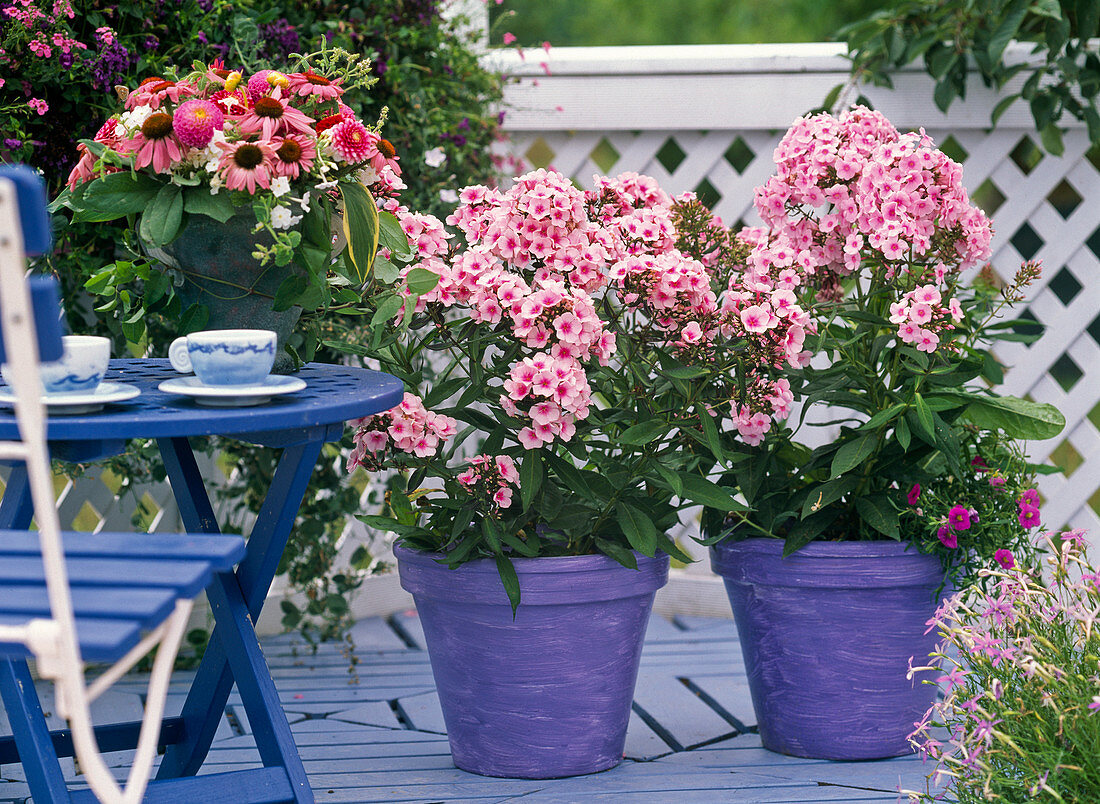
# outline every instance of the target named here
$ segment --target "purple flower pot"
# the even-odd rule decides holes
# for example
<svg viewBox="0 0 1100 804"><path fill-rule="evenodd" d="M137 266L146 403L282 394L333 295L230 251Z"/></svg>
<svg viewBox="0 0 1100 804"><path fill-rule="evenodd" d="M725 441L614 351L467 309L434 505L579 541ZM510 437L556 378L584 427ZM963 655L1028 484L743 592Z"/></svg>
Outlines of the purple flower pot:
<svg viewBox="0 0 1100 804"><path fill-rule="evenodd" d="M649 558L636 554L639 570L631 570L602 555L514 560L521 587L521 600L515 619L493 561L474 561L452 570L436 562L437 556L396 547L401 586L413 595L423 627L456 767L481 775L522 778L555 778L603 771L621 763L644 635L656 591L667 582L668 556Z"/></svg>
<svg viewBox="0 0 1100 804"><path fill-rule="evenodd" d="M749 685L763 745L770 750L802 757L845 760L882 758L912 753L907 737L935 699L937 687L921 680L936 677L930 672L906 679L910 657L921 666L936 644L936 630L924 633L937 605L936 592L945 577L938 557L921 554L897 542L813 542L784 559L782 540L758 538L716 545L711 552L712 567L724 580L738 629Z"/></svg>

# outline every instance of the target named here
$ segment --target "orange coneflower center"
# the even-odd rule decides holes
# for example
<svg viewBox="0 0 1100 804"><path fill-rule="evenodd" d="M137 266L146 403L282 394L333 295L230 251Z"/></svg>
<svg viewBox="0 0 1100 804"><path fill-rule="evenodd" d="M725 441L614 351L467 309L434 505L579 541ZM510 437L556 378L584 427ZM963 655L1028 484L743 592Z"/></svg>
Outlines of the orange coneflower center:
<svg viewBox="0 0 1100 804"><path fill-rule="evenodd" d="M246 143L240 145L234 152L233 157L233 161L236 166L245 169L253 169L262 163L264 158L263 151L256 145Z"/></svg>
<svg viewBox="0 0 1100 804"><path fill-rule="evenodd" d="M154 93L159 92L174 86L174 82L163 80L159 80L159 82L145 88L149 91ZM142 86L145 86L148 82L143 82Z"/></svg>
<svg viewBox="0 0 1100 804"><path fill-rule="evenodd" d="M302 76L310 83L316 85L326 86L332 83L326 78L307 70Z"/></svg>
<svg viewBox="0 0 1100 804"><path fill-rule="evenodd" d="M278 118L282 116L284 112L284 107L278 100L270 97L263 97L256 100L253 107L254 112L259 116L274 118Z"/></svg>
<svg viewBox="0 0 1100 804"><path fill-rule="evenodd" d="M169 135L173 129L171 116L162 112L158 112L149 115L141 126L141 132L144 137L149 140L163 139Z"/></svg>
<svg viewBox="0 0 1100 804"><path fill-rule="evenodd" d="M300 160L302 152L301 146L297 142L287 139L282 143L276 152L280 159L285 162L292 163Z"/></svg>
<svg viewBox="0 0 1100 804"><path fill-rule="evenodd" d="M163 82L166 80L158 76L150 76L140 82L139 86L144 86L151 83L156 82Z"/></svg>
<svg viewBox="0 0 1100 804"><path fill-rule="evenodd" d="M233 73L229 69L219 68L217 69L213 69L212 71L215 75L224 80L228 78Z"/></svg>
<svg viewBox="0 0 1100 804"><path fill-rule="evenodd" d="M377 145L379 152L387 159L393 159L396 155L396 151L393 145L387 139L380 139Z"/></svg>

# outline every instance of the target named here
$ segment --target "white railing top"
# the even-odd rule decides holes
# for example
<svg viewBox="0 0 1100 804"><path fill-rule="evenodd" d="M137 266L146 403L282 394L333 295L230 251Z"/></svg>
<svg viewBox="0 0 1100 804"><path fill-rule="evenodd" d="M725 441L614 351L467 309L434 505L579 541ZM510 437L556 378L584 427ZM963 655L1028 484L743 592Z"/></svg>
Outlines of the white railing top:
<svg viewBox="0 0 1100 804"><path fill-rule="evenodd" d="M528 48L521 55L513 48L490 50L483 58L486 66L517 79L505 89L506 129L513 131L575 130L586 131L757 129L785 129L794 119L822 103L831 88L848 80L850 62L841 43L797 43L793 44L592 47ZM946 116L937 111L932 101L933 81L917 64L895 74L895 90L864 86L859 89L899 127L989 129L990 111L1002 96L1020 89L1027 75L1016 76L1001 93L984 86L977 74L971 76L965 100L955 100ZM1033 125L1026 103L1017 102L1001 117L1001 128L1027 128ZM1007 51L1010 60L1029 60L1031 45L1015 44ZM1066 119L1063 124L1074 129L1083 124Z"/></svg>

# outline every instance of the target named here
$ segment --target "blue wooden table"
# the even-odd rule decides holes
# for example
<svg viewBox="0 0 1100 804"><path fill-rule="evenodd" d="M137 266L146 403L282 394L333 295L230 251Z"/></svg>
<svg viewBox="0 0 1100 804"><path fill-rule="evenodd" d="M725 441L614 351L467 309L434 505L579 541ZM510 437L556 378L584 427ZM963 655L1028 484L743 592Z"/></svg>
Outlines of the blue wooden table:
<svg viewBox="0 0 1100 804"><path fill-rule="evenodd" d="M235 573L220 573L207 591L215 622L211 640L179 716L165 720L160 739L166 752L146 801L196 802L218 800L231 783L234 804L283 801L312 802L314 798L286 717L253 629L276 571L312 471L324 443L341 438L347 420L387 410L400 402L404 389L395 377L362 369L309 364L297 375L307 382L305 390L257 406L216 408L201 406L188 397L167 394L156 389L162 380L178 377L165 360L115 360L106 380L137 385L142 394L93 414L51 417L47 428L53 456L74 461L90 461L120 453L131 438L156 438L185 527L190 533L220 531L188 438L215 434L282 449L276 472L248 541L248 552ZM0 661L0 689L14 736L0 740L0 763L22 762L35 801L69 801L57 756L71 756L71 742L65 730L49 731L25 661ZM194 777L204 762L235 682L263 767L234 771L235 778ZM33 514L24 471L15 466L0 504L0 528L27 529ZM96 729L103 751L132 747L138 723L120 723ZM15 436L15 422L10 410L0 410L0 439Z"/></svg>

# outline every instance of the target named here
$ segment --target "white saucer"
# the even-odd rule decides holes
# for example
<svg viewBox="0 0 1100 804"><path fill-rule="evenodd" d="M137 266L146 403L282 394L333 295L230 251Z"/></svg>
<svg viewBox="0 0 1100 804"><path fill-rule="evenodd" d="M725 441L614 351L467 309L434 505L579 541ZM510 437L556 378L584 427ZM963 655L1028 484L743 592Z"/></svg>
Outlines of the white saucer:
<svg viewBox="0 0 1100 804"><path fill-rule="evenodd" d="M140 395L140 390L137 386L125 383L103 381L93 392L76 392L44 394L42 400L51 415L75 415L96 412L102 409L108 403L124 401ZM14 403L15 397L8 386L0 386L0 403Z"/></svg>
<svg viewBox="0 0 1100 804"><path fill-rule="evenodd" d="M267 402L273 396L294 393L306 387L306 383L302 378L280 375L269 375L263 382L254 384L215 386L203 384L195 375L169 379L160 383L158 387L160 391L188 396L194 399L198 404L221 407L231 407L257 405Z"/></svg>

